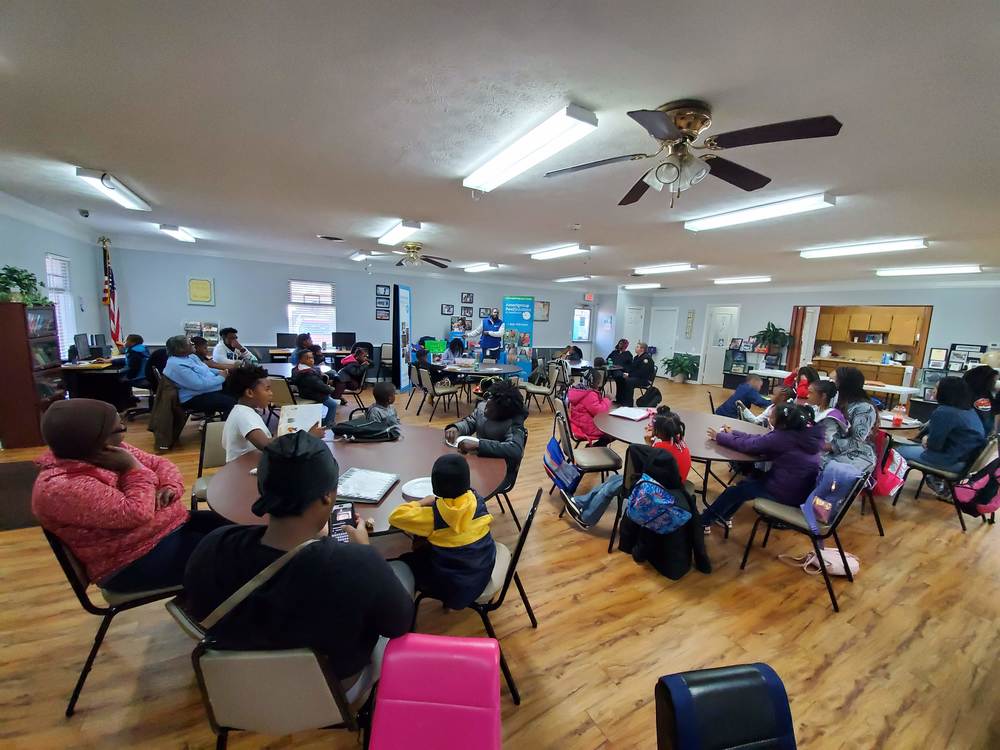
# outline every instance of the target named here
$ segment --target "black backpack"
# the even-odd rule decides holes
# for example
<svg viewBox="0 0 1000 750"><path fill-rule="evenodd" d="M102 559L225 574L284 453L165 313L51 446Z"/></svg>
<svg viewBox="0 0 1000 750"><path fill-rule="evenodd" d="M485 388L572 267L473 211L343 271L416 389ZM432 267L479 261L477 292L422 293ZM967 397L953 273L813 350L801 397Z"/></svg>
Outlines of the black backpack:
<svg viewBox="0 0 1000 750"><path fill-rule="evenodd" d="M645 392L635 403L637 407L656 407L662 400L662 394L656 387L650 386Z"/></svg>
<svg viewBox="0 0 1000 750"><path fill-rule="evenodd" d="M363 416L348 421L337 423L333 428L334 435L358 442L377 442L394 441L398 439L401 431L399 425L392 425L382 421L371 420Z"/></svg>

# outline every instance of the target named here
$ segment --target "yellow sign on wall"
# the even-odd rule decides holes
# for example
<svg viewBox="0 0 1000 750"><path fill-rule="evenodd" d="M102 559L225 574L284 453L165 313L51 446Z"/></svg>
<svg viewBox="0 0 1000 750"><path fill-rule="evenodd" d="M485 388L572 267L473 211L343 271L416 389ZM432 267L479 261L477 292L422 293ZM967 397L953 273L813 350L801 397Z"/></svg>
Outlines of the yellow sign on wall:
<svg viewBox="0 0 1000 750"><path fill-rule="evenodd" d="M203 278L188 278L188 304L195 305L215 305L214 290L214 280Z"/></svg>

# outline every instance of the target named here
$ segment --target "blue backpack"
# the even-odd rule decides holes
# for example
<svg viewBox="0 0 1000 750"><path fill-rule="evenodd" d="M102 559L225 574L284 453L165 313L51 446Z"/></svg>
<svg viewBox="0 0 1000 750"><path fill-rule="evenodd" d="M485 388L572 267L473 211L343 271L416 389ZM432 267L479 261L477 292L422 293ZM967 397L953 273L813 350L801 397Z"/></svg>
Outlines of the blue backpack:
<svg viewBox="0 0 1000 750"><path fill-rule="evenodd" d="M686 509L678 507L674 498L669 491L647 474L643 474L633 487L629 497L626 512L627 516L635 523L658 534L667 534L681 527L691 519L691 513Z"/></svg>
<svg viewBox="0 0 1000 750"><path fill-rule="evenodd" d="M819 477L815 488L804 503L800 507L811 530L817 534L821 533L821 525L831 524L836 517L842 505L848 498L862 472L850 464L834 461L830 461L822 471Z"/></svg>

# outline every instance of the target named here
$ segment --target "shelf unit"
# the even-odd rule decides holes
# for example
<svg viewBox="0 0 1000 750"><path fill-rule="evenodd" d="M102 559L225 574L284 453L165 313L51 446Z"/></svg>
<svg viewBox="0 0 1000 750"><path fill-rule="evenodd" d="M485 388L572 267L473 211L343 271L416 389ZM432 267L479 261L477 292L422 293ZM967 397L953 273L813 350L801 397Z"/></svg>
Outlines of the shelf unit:
<svg viewBox="0 0 1000 750"><path fill-rule="evenodd" d="M0 407L4 416L0 421L0 441L6 449L43 445L40 427L41 416L52 402L65 398L65 389L61 377L61 364L55 308L51 306L27 306L21 303L0 303L0 351L4 352L0 360L0 380L3 384L0 394Z"/></svg>

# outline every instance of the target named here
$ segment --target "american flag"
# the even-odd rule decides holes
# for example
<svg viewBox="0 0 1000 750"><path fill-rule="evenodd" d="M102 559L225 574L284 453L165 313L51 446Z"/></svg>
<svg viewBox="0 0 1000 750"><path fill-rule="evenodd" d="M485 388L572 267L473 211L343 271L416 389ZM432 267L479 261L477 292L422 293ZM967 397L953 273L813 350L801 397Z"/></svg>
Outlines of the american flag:
<svg viewBox="0 0 1000 750"><path fill-rule="evenodd" d="M110 240L106 237L102 237L98 239L102 247L103 253L104 279L102 295L102 304L107 305L111 338L117 347L121 347L121 335L120 312L117 304L116 289L110 254Z"/></svg>

